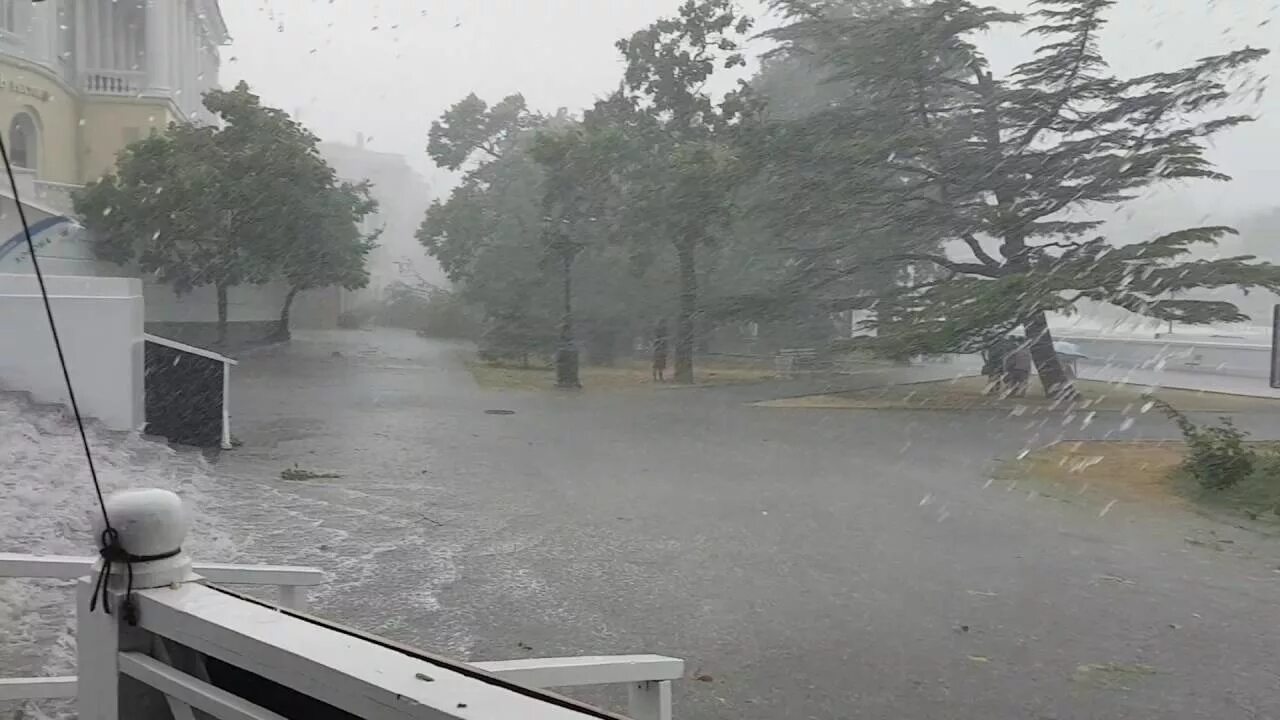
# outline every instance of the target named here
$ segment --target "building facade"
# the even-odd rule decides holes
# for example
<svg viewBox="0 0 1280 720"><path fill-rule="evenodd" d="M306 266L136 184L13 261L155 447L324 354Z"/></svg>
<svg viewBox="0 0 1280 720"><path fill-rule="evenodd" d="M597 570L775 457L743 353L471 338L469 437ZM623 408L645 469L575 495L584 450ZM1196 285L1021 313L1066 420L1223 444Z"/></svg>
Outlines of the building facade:
<svg viewBox="0 0 1280 720"><path fill-rule="evenodd" d="M35 183L37 198L52 207L64 209L68 190L100 176L113 165L116 154L126 145L175 120L204 118L200 95L217 84L220 46L230 40L216 0L0 0L0 127L14 163Z"/></svg>

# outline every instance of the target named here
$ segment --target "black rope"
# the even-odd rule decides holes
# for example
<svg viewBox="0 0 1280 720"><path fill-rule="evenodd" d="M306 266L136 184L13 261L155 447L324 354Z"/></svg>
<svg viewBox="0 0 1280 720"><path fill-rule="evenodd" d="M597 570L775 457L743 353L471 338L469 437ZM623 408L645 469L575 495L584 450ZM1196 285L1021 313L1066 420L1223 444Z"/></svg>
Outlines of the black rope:
<svg viewBox="0 0 1280 720"><path fill-rule="evenodd" d="M125 565L127 575L126 586L122 610L122 618L130 625L136 625L138 620L137 609L132 594L134 577L132 563L156 561L176 556L181 552L181 548L155 555L133 555L124 550L117 531L111 527L105 527L101 534L100 540L103 565L98 574L90 600L89 607L90 612L94 611L100 595L104 612L108 615L112 614L108 592L113 563Z"/></svg>
<svg viewBox="0 0 1280 720"><path fill-rule="evenodd" d="M49 295L18 189L15 176L3 138L0 133L0 156L3 160L13 197L22 226L33 269L38 283L54 345L91 478L104 523L101 553L104 563L96 582L89 609L94 609L99 590L103 592L103 607L107 615L111 613L106 594L106 588L113 562L125 562L128 573L128 590L126 594L126 618L132 624L136 624L136 612L132 607L132 561L139 561L137 557L129 554L121 546L118 533L111 524L93 459L83 420L74 390L64 352L56 326ZM178 551L154 558L175 556Z"/></svg>

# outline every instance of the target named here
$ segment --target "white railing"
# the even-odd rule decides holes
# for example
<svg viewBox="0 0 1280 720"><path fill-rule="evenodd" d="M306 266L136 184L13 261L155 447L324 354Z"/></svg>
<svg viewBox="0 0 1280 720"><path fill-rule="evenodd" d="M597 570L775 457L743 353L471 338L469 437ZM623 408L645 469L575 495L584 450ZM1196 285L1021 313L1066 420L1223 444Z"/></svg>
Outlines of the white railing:
<svg viewBox="0 0 1280 720"><path fill-rule="evenodd" d="M274 608L195 582L134 592L139 621L136 627L122 628L115 617L87 610L93 584L86 578L79 585L77 642L80 673L78 692L81 720L147 719L139 709L146 701L118 680L124 674L164 694L172 718L187 718L196 709L220 718L275 720L283 716L262 706L295 707L300 714L309 703L319 702L366 720L496 718L522 718L550 720L617 717L561 696L539 691L536 687L624 683L630 688L630 715L637 720L671 720L671 681L683 675L683 660L657 656L559 658L468 664L433 656L307 617L279 612ZM284 688L267 695L228 676L226 667ZM224 667L221 673L211 670L210 659Z"/></svg>
<svg viewBox="0 0 1280 720"><path fill-rule="evenodd" d="M619 684L628 688L628 715L635 720L672 720L672 681L683 677L684 661L659 655L596 656L525 659L467 664L433 656L246 598L197 582L167 582L134 593L139 619L137 627L121 627L118 616L88 611L93 558L0 553L0 577L80 579L77 594L77 663L80 676L0 680L0 700L78 698L80 720L146 719L120 678L124 674L163 694L172 718L194 718L193 710L236 720L285 720L255 701L252 689L242 694L211 677L205 659L212 659L365 719L512 717L552 720L617 717L569 699L539 691L543 688ZM188 565L195 573L215 583L280 586L281 606L296 609L306 606L302 588L324 582L323 572L312 568L203 564ZM123 599L117 586L111 605L119 607ZM123 578L123 571L112 574L113 584ZM156 577L139 568L141 577Z"/></svg>
<svg viewBox="0 0 1280 720"><path fill-rule="evenodd" d="M319 569L306 567L226 564L194 564L193 569L197 574L214 583L238 585L277 586L281 606L300 611L306 609L307 599L304 588L325 583L324 573ZM0 578L28 578L74 580L90 574L95 558L85 556L40 556L12 553L0 553ZM0 701L69 698L76 697L77 680L75 676L0 679Z"/></svg>
<svg viewBox="0 0 1280 720"><path fill-rule="evenodd" d="M628 713L632 719L672 720L671 681L683 677L684 663L681 659L657 655L629 655L625 656L581 656L561 658L540 658L500 661L478 662L472 665L497 676L528 687L539 688L573 687L612 684L625 684L628 689Z"/></svg>
<svg viewBox="0 0 1280 720"><path fill-rule="evenodd" d="M111 69L89 69L84 72L83 79L83 90L88 93L109 95L134 96L141 94L145 84L146 73L142 71L131 71Z"/></svg>

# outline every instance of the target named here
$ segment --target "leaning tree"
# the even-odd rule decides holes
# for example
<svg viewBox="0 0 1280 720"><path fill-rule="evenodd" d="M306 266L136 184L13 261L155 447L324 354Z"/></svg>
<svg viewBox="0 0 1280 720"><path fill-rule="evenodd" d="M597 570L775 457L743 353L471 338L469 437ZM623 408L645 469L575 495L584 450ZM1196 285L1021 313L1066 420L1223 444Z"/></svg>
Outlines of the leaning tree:
<svg viewBox="0 0 1280 720"><path fill-rule="evenodd" d="M842 100L771 135L779 160L801 159L795 137L822 138L827 161L819 167L792 162L775 170L796 182L780 182L776 204L796 228L821 221L821 241L802 246L791 287L837 287L845 278L870 272L895 279L892 289L859 299L878 311L868 325L877 330L879 347L896 355L974 351L1019 326L1025 330L1046 393L1073 393L1053 346L1047 314L1072 312L1084 301L1106 302L1150 317L1188 323L1232 322L1246 319L1233 303L1194 297L1196 289L1224 287L1280 289L1280 269L1249 256L1197 260L1196 251L1235 231L1222 225L1173 229L1154 238L1111 238L1100 210L1130 202L1154 186L1183 180L1230 180L1205 157L1209 138L1252 119L1227 110L1252 80L1246 71L1268 51L1248 47L1201 59L1186 67L1123 79L1111 73L1097 45L1112 0L1037 0L1026 18L962 0L900 1L774 0L787 22L771 34L786 52L804 55L821 66L827 82L847 88ZM1022 24L1042 42L1031 59L998 76L973 38L997 25Z"/></svg>

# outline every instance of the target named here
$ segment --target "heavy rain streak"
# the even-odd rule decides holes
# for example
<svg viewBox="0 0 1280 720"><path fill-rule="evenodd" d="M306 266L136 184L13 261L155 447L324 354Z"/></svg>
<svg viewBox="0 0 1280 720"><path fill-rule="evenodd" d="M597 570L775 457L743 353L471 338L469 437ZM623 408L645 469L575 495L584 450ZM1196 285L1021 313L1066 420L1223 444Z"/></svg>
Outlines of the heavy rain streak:
<svg viewBox="0 0 1280 720"><path fill-rule="evenodd" d="M85 452L104 494L149 487L177 493L192 523L180 550L244 592L412 648L467 663L575 657L554 683L485 664L494 674L635 719L1126 718L1280 719L1280 105L1267 83L1280 71L1280 4L1272 0L643 0L0 0L0 129L6 168L0 204L0 716L18 719L83 717L102 687L87 638L72 579L112 552ZM241 717L516 717L474 697L382 716L323 693L341 681L296 681L332 706L302 711L220 678L223 641L155 641L148 662L169 664L263 707ZM138 718L194 717L172 693ZM519 690L522 700L598 718L600 712ZM306 657L319 668L357 662L352 657ZM127 548L132 570L161 556ZM425 694L448 683L411 671ZM279 614L316 635L336 631Z"/></svg>

